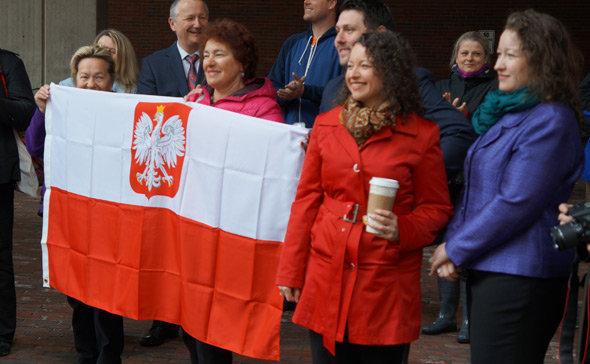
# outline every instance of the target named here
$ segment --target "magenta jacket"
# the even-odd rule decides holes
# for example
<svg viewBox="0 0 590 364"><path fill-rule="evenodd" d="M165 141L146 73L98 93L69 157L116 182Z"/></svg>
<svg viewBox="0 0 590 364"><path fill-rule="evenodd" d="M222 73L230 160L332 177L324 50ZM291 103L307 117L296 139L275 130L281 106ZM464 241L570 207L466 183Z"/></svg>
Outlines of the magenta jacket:
<svg viewBox="0 0 590 364"><path fill-rule="evenodd" d="M209 85L204 86L203 90L203 94L198 103L234 112L245 115L283 123L284 121L281 108L278 104L275 90L271 82L268 78L255 78L246 82L245 87L226 97L212 104L211 97L213 90Z"/></svg>

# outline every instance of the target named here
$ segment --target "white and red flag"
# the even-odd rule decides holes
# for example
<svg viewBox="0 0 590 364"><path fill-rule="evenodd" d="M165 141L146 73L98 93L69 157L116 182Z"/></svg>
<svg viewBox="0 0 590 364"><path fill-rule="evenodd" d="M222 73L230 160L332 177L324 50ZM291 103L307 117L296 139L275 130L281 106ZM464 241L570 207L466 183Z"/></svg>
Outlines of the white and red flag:
<svg viewBox="0 0 590 364"><path fill-rule="evenodd" d="M53 85L46 116L44 220L42 241L44 284L95 307L135 319L154 319L179 324L195 338L243 355L274 360L279 360L279 335L282 301L274 282L281 247L304 156L300 143L305 138L306 130L183 101L177 98L97 92Z"/></svg>

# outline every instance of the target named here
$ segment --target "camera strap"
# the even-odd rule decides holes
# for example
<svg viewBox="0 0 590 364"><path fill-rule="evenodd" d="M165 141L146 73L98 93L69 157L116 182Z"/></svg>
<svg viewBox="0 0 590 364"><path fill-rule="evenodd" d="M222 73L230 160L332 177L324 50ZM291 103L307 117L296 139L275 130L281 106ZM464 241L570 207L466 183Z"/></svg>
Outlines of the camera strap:
<svg viewBox="0 0 590 364"><path fill-rule="evenodd" d="M577 346L577 355L579 363L585 364L590 363L590 358L588 355L588 343L590 326L588 321L589 317L590 302L589 297L589 293L588 289L590 279L587 272L583 278L583 295L582 306L580 311L579 324L579 328Z"/></svg>
<svg viewBox="0 0 590 364"><path fill-rule="evenodd" d="M5 76L2 70L2 67L0 63L0 80L2 84L3 88L3 89L5 92L6 97L8 97L8 91Z"/></svg>
<svg viewBox="0 0 590 364"><path fill-rule="evenodd" d="M574 364L574 360L573 356L574 350L574 340L578 315L577 316L578 306L578 293L580 285L578 274L578 258L576 254L576 257L572 263L571 271L568 283L568 290L559 340L560 364ZM583 290L582 305L578 322L579 326L578 339L576 344L577 352L577 363L582 364L590 364L590 357L587 356L589 334L588 315L590 301L588 295L588 287L589 279L587 273L582 279Z"/></svg>

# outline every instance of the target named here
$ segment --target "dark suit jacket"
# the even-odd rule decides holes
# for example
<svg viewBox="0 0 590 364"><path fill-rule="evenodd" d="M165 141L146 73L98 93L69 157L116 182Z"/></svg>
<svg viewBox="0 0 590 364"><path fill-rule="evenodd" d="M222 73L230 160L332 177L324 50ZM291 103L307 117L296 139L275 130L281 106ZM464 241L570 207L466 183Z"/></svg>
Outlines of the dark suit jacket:
<svg viewBox="0 0 590 364"><path fill-rule="evenodd" d="M4 50L0 50L0 65L5 78L8 94L7 96L1 81L0 84L0 183L7 183L20 180L20 175L18 151L13 132L13 128L20 130L25 130L29 124L35 110L35 103L32 92L30 82L23 63L18 56L11 52Z"/></svg>
<svg viewBox="0 0 590 364"><path fill-rule="evenodd" d="M170 47L156 52L148 56L143 59L137 87L137 94L143 94L178 97L184 97L189 91L188 85L179 51L176 42ZM199 67L197 78L197 83L202 83L204 77L204 73L201 60Z"/></svg>

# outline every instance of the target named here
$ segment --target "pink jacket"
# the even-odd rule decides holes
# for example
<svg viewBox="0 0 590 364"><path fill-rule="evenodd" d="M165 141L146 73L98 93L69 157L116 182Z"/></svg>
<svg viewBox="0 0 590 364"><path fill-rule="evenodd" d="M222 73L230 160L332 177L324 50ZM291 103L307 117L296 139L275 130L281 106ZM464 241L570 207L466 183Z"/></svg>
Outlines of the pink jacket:
<svg viewBox="0 0 590 364"><path fill-rule="evenodd" d="M246 115L273 121L284 123L282 111L277 101L275 90L271 82L268 78L255 78L246 82L245 87L239 90L232 95L219 100L211 105L211 96L213 89L207 84L203 89L203 96L198 103Z"/></svg>

